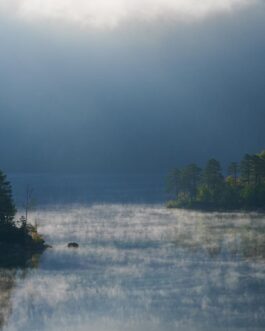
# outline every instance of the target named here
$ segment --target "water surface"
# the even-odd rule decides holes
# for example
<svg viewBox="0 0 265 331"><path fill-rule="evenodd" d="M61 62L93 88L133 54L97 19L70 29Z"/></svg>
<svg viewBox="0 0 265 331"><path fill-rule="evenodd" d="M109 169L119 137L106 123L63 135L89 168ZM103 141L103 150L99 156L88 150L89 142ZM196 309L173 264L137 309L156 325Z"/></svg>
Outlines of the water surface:
<svg viewBox="0 0 265 331"><path fill-rule="evenodd" d="M117 331L126 330L133 331L236 330L265 330L265 216L254 214L200 213L165 209L163 204L164 194L161 178L143 181L143 177L129 180L122 178L101 179L98 184L88 177L83 182L81 177L68 178L68 185L63 177L57 180L55 189L52 180L17 176L15 182L16 200L23 199L23 185L29 181L39 188L46 187L46 198L41 200L30 216L32 222L37 222L39 230L53 247L42 256L36 268L24 270L0 270L0 323L4 331L22 330L57 331ZM81 247L76 250L66 248L68 241L77 241ZM42 189L38 196L39 202L44 193ZM82 185L78 191L78 180ZM103 192L100 200L100 186ZM93 190L97 192L93 200Z"/></svg>

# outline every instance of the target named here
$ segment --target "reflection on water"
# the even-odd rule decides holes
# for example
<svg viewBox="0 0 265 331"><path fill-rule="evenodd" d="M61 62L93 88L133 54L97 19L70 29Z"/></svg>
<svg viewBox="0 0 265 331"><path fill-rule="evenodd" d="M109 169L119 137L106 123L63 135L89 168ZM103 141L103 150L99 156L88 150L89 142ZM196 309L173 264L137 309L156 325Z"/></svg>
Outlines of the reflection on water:
<svg viewBox="0 0 265 331"><path fill-rule="evenodd" d="M18 265L16 260L13 264L12 257L7 267L4 259L3 266L1 260L0 267L0 330L8 323L8 319L12 312L12 293L15 291L16 287L17 280L21 281L25 278L27 274L28 268L37 268L39 264L39 260L40 256L38 255L34 255L26 261L22 260ZM9 259L9 257L6 258Z"/></svg>
<svg viewBox="0 0 265 331"><path fill-rule="evenodd" d="M4 314L9 315L8 322L4 327L4 331L22 330L116 331L127 330L131 331L212 330L241 330L248 331L264 330L265 326L265 218L254 214L209 214L172 210L167 210L161 205L125 204L109 203L104 204L56 206L40 209L31 217L38 219L40 230L53 247L42 255L38 269L29 269L25 278L20 274L12 274L12 281L6 284L1 296ZM66 244L71 241L77 241L81 247L76 250L67 249ZM17 285L12 289L14 280Z"/></svg>
<svg viewBox="0 0 265 331"><path fill-rule="evenodd" d="M14 271L4 270L0 270L0 330L7 321L7 319L11 312L11 293L14 286L15 278Z"/></svg>

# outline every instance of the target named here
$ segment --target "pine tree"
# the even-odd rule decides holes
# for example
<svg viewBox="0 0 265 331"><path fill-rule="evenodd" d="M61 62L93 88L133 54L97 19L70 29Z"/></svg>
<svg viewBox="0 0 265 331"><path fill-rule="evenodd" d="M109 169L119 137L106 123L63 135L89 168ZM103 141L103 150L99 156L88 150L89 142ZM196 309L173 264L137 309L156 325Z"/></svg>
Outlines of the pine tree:
<svg viewBox="0 0 265 331"><path fill-rule="evenodd" d="M14 218L16 211L16 209L13 201L11 184L10 183L7 179L5 174L0 170L0 226L13 226L14 224Z"/></svg>
<svg viewBox="0 0 265 331"><path fill-rule="evenodd" d="M239 168L238 163L236 162L231 162L229 166L228 167L228 175L232 176L233 181L236 186L237 183Z"/></svg>
<svg viewBox="0 0 265 331"><path fill-rule="evenodd" d="M191 199L194 199L196 196L198 185L201 179L201 169L194 163L187 166L181 171L181 175L182 189L190 195Z"/></svg>
<svg viewBox="0 0 265 331"><path fill-rule="evenodd" d="M214 159L210 159L207 163L205 169L204 168L203 180L208 189L214 191L218 189L223 185L224 181L223 175L222 174L221 167L219 161L218 161Z"/></svg>
<svg viewBox="0 0 265 331"><path fill-rule="evenodd" d="M181 173L179 169L178 168L174 168L176 169L173 169L167 178L167 190L169 193L173 193L177 198L179 192L181 189Z"/></svg>
<svg viewBox="0 0 265 331"><path fill-rule="evenodd" d="M251 175L251 170L252 166L251 155L247 154L246 153L243 159L240 164L240 168L241 178L242 183L245 184L250 185Z"/></svg>

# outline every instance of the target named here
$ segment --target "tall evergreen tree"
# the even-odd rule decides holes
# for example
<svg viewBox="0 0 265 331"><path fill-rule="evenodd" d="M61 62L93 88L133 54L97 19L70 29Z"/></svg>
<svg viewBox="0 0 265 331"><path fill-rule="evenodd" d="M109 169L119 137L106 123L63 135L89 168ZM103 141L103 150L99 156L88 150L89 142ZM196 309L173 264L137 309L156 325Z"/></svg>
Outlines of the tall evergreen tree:
<svg viewBox="0 0 265 331"><path fill-rule="evenodd" d="M0 226L13 226L14 224L14 218L16 211L16 209L13 201L11 184L7 180L6 176L0 169Z"/></svg>
<svg viewBox="0 0 265 331"><path fill-rule="evenodd" d="M265 160L257 154L255 154L250 156L252 157L250 158L251 162L250 161L251 167L251 180L253 185L255 186L260 185L264 174L264 166Z"/></svg>
<svg viewBox="0 0 265 331"><path fill-rule="evenodd" d="M240 164L240 168L241 180L243 184L245 184L250 185L251 175L251 170L252 166L251 155L247 154L246 153Z"/></svg>
<svg viewBox="0 0 265 331"><path fill-rule="evenodd" d="M261 179L264 184L265 181L265 150L260 153L258 155L260 159L261 175Z"/></svg>
<svg viewBox="0 0 265 331"><path fill-rule="evenodd" d="M204 168L203 180L208 189L212 191L215 191L221 187L224 181L220 164L216 159L210 159L207 163L205 169Z"/></svg>
<svg viewBox="0 0 265 331"><path fill-rule="evenodd" d="M197 165L193 163L185 167L181 172L181 177L182 187L186 193L190 194L191 199L194 199L196 196L198 185L201 179L201 169Z"/></svg>
<svg viewBox="0 0 265 331"><path fill-rule="evenodd" d="M181 189L181 172L178 168L174 168L171 172L167 178L167 190L169 193L173 193L176 197L177 196Z"/></svg>
<svg viewBox="0 0 265 331"><path fill-rule="evenodd" d="M238 184L237 183L239 168L238 163L236 162L231 162L228 167L228 174L232 177L234 184Z"/></svg>

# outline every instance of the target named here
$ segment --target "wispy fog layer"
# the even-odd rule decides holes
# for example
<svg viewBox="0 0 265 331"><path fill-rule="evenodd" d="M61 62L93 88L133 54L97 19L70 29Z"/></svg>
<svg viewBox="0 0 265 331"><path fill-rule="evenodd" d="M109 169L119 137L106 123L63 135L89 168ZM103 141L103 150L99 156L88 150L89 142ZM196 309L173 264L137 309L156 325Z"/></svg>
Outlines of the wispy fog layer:
<svg viewBox="0 0 265 331"><path fill-rule="evenodd" d="M67 21L78 24L82 26L105 27L114 27L125 21L133 19L140 20L151 20L167 16L184 20L191 19L200 19L212 14L220 12L229 12L237 9L243 6L250 5L258 1L252 0L202 0L198 1L194 0L96 0L24 0L1 0L0 5L0 10L8 13L13 16L28 20L60 20Z"/></svg>
<svg viewBox="0 0 265 331"><path fill-rule="evenodd" d="M90 207L83 205L63 206L31 213L31 220L38 219L39 229L54 248L47 251L41 260L40 269L29 271L25 277L17 277L17 287L13 290L12 301L12 311L4 331L128 331L231 331L262 330L265 324L265 301L264 297L265 275L265 246L265 218L254 214L209 214L166 210L157 204L153 206L109 204L97 204ZM80 244L80 248L76 250L67 249L66 243L74 240Z"/></svg>

